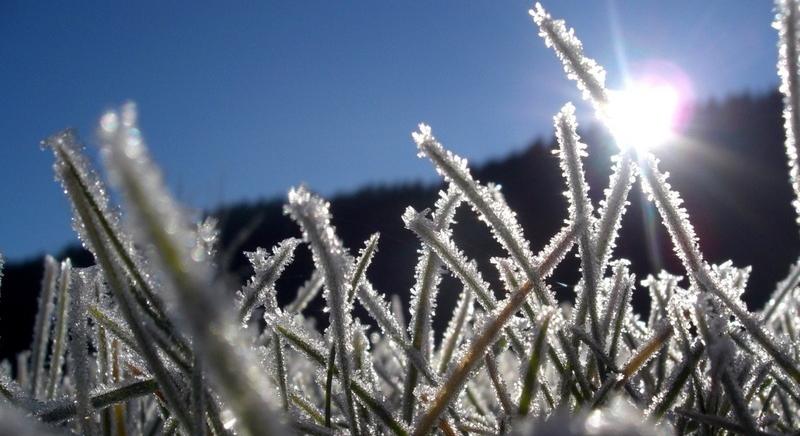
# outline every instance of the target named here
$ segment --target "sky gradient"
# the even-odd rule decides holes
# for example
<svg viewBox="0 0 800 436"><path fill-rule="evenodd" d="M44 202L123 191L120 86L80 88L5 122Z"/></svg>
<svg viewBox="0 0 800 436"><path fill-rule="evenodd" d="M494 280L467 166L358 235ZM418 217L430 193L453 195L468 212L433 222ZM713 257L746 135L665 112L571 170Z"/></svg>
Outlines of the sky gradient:
<svg viewBox="0 0 800 436"><path fill-rule="evenodd" d="M55 251L74 240L68 204L52 176L52 155L38 148L39 140L67 126L75 127L96 156L94 129L101 112L129 100L138 102L143 135L175 194L192 207L209 208L223 203L282 195L290 186L303 182L326 196L372 182L389 182L436 177L428 163L416 158L410 133L420 121L428 122L446 146L477 162L525 147L536 137L552 135L551 118L565 102L581 99L573 84L567 81L554 55L543 44L527 12L531 1L453 1L401 2L263 1L224 7L220 2L35 2L10 0L0 4L0 252L12 259ZM772 4L765 1L612 1L558 0L544 3L553 16L565 18L583 41L586 53L608 68L608 86L619 87L625 70L657 61L675 65L689 78L699 101L745 91L765 92L775 87L776 34L771 27ZM592 112L579 105L579 122L592 122Z"/></svg>

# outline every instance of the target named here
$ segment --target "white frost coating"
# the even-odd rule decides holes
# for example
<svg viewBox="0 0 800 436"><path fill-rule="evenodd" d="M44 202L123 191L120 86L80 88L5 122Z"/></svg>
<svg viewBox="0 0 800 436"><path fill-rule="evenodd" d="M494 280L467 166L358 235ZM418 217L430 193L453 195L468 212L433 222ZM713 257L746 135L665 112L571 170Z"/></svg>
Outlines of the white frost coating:
<svg viewBox="0 0 800 436"><path fill-rule="evenodd" d="M375 290L369 281L365 281L358 287L357 296L360 303L376 321L382 332L393 340L406 350L411 346L405 333L393 312L388 301L386 301L382 294Z"/></svg>
<svg viewBox="0 0 800 436"><path fill-rule="evenodd" d="M347 280L349 284L348 301L352 301L354 297L355 291L361 284L367 282L366 271L369 267L377 250L380 234L376 232L372 234L359 251L359 255L355 261L351 262L351 266L347 274Z"/></svg>
<svg viewBox="0 0 800 436"><path fill-rule="evenodd" d="M69 199L73 215L72 224L84 247L93 253L96 252L87 234L87 225L79 215L76 204L85 200L88 204L97 221L95 226L104 229L99 235L104 244L116 257L124 256L132 262L133 272L125 262L117 262L134 281L145 281L141 285L153 289L155 285L154 280L149 273L147 262L135 248L131 237L122 231L120 213L117 208L110 205L108 192L106 187L90 164L84 152L84 148L73 130L69 129L51 136L42 142L42 146L51 149L55 156L54 170L56 177ZM149 301L149 303L160 307L160 302Z"/></svg>
<svg viewBox="0 0 800 436"><path fill-rule="evenodd" d="M421 153L430 158L448 183L432 216L409 209L405 222L423 241L411 309L413 327L406 331L398 302L392 309L365 276L378 241L373 235L355 260L338 241L324 200L306 214L315 215L302 230L316 234L315 244L324 258L316 258L315 273L286 310L278 310L273 288L264 296L266 329L256 322L242 330L229 301L213 298L223 290L195 275L196 267L216 278L212 262L215 231L208 221L196 227L174 203L181 238L176 237L170 222L162 223L164 206L140 179L152 174L138 166L146 152L129 109L102 119L103 141L122 150L112 174L122 187L136 228L136 252L100 193L93 192L83 157L56 137L52 138L63 184L79 213L83 225L114 299L103 299L102 282L92 288L93 349L76 349L85 334L73 324L66 366L68 375L56 374L54 386L64 398L39 404L29 398L38 363L29 363L26 351L17 356L19 384L9 380L10 362L0 362L0 396L36 415L55 411L65 415L63 426L86 433L80 426L90 407L86 390L93 385L79 370L87 350L100 372L94 394L109 395L127 411L127 427L134 433L195 433L202 423L187 427L183 400L192 359L209 369L208 418L238 434L285 434L270 411L272 391L258 376L278 382L288 422L299 432L336 435L355 428L360 434L415 433L530 434L508 400L501 405L491 392L498 380L514 381L508 396L519 397L520 358L529 353L536 318L554 310L532 412L541 426L531 431L621 432L652 433L649 428L624 425L643 422L641 415L630 413L614 424L606 418L628 407L619 400L634 402L667 426L686 420L747 434L783 432L790 428L800 375L798 364L800 266L794 267L760 318L747 310L741 299L751 270L726 263L710 266L704 261L684 209L649 155L638 170L632 154L618 154L598 219L591 226L592 214L580 160L584 150L575 133L573 109L569 105L561 115L562 158L573 207L566 226L533 258L498 185L480 184L471 178L465 161L441 148L424 127L418 135ZM609 261L635 172L642 173L691 278L687 289L682 288L677 277L662 273L641 282L650 289L651 315L646 321L632 311L631 296L635 279L624 260ZM326 270L338 274L342 305L327 301L328 312L348 311L355 295L382 329L369 333L355 320L345 330L352 372L349 386L339 380L342 365L336 365L331 426L323 428L326 373L330 346L339 339L332 326L323 339L314 326L315 319L297 314L326 282ZM575 242L597 251L587 265L596 265L596 328L591 335L573 322L573 307L550 308L544 281ZM449 227L461 199L468 201L507 252L492 260L512 296L498 303L475 264L458 249ZM430 326L437 284L445 265L465 284L442 343L435 348ZM574 78L593 82L573 34L537 6L534 16L566 65L575 60ZM275 266L292 251L287 246L284 254L262 250L249 254L257 272ZM162 310L149 306L172 294L173 308L185 318L174 330ZM497 355L497 376L476 370L490 349ZM78 276L69 307L76 308L89 291ZM98 406L91 419L103 418L103 430L108 430L113 410ZM59 326L84 319L77 309L57 317ZM140 267L158 272L157 280L136 278ZM593 287L585 280L569 287L581 296ZM778 2L783 13L797 11L797 0ZM201 404L199 383L192 383L192 405ZM707 410L692 416L700 393ZM250 283L251 295L258 298L258 273ZM37 326L43 333L33 344L47 343L47 327ZM358 397L356 414L346 398L349 392ZM45 296L37 324L48 318ZM558 410L570 410L571 420L561 420ZM131 381L143 390L125 393ZM13 424L0 419L0 434ZM795 45L794 29L783 34ZM260 332L259 342L243 335ZM473 307L477 297L487 310ZM599 407L589 412L588 399ZM162 405L172 416L164 420ZM188 332L186 346L178 339Z"/></svg>
<svg viewBox="0 0 800 436"><path fill-rule="evenodd" d="M33 334L33 341L31 345L32 354L31 367L32 376L31 393L34 398L41 398L42 389L45 381L45 373L44 366L53 318L53 311L55 307L55 300L58 270L58 263L52 256L47 255L44 260L44 270Z"/></svg>
<svg viewBox="0 0 800 436"><path fill-rule="evenodd" d="M433 342L432 319L435 313L438 290L441 280L442 262L430 248L423 243L419 251L420 256L415 268L415 283L411 290L411 296L410 307L411 317L408 329L411 336L411 346L420 353L424 362L430 361L433 350ZM457 209L463 199L457 188L452 183L447 191L439 191L439 199L437 200L433 219L434 225L439 231L448 230L452 223ZM409 420L413 414L414 391L416 387L418 376L416 369L410 367L406 374L404 386L403 411L406 419ZM408 366L413 365L409 359Z"/></svg>
<svg viewBox="0 0 800 436"><path fill-rule="evenodd" d="M798 27L800 27L798 5L795 0L776 0L776 16L773 26L778 30L779 38L779 54L777 68L781 83L779 88L784 97L784 109L783 114L785 135L786 133L785 144L788 161L789 173L789 179L795 193L795 198L792 203L797 215L796 222L800 225L800 163L797 148L797 136L800 132L800 72L798 66Z"/></svg>
<svg viewBox="0 0 800 436"><path fill-rule="evenodd" d="M266 311L278 311L277 297L274 285L288 264L292 263L294 250L302 241L296 238L287 238L274 247L271 254L266 249L260 248L253 252L244 252L255 272L242 290L237 293L237 304L239 308L242 323L246 326L256 306L263 305Z"/></svg>
<svg viewBox="0 0 800 436"><path fill-rule="evenodd" d="M677 284L683 277L671 275L663 271L659 274L657 279L649 274L645 279L641 281L641 285L648 288L650 295L650 317L647 325L656 325L659 320L664 319L668 317L668 304L672 299L672 297L677 287Z"/></svg>
<svg viewBox="0 0 800 436"><path fill-rule="evenodd" d="M94 283L97 279L97 270L91 268L76 271L76 278L73 288L70 309L70 338L69 351L71 358L71 376L75 383L76 401L76 417L81 434L91 435L96 434L93 417L93 408L91 403L90 394L93 386L93 382L89 366L87 322L87 301L93 292Z"/></svg>
<svg viewBox="0 0 800 436"><path fill-rule="evenodd" d="M99 133L102 144L101 151L111 179L123 192L134 236L141 245L149 248L154 258L175 306L180 306L184 324L192 333L204 360L204 367L208 368L237 417L239 429L244 433L281 431L281 424L271 417L271 400L267 395L269 384L265 375L259 368L257 357L251 348L247 346L250 341L234 320L233 307L222 298L223 294L213 281L214 276L212 266L206 256L193 257L192 253L205 252L197 249L198 239L185 214L165 188L160 171L151 160L138 126L136 106L128 102L118 111L109 111L101 118Z"/></svg>
<svg viewBox="0 0 800 436"><path fill-rule="evenodd" d="M524 280L524 278L520 272L516 269L512 260L508 258L492 257L490 261L498 271L500 279L504 286L506 292L510 293L517 289Z"/></svg>
<svg viewBox="0 0 800 436"><path fill-rule="evenodd" d="M120 110L107 112L101 119L99 132L102 142L101 151L112 183L120 188L125 195L128 214L135 237L149 247L158 247L153 228L157 224L177 253L165 253L158 249L154 250L162 264L162 268L169 268L168 263L177 262L184 273L192 276L201 281L210 281L212 274L205 250L198 242L197 234L183 210L166 190L161 172L151 160L138 125L136 105L127 102ZM177 258L167 257L174 254Z"/></svg>
<svg viewBox="0 0 800 436"><path fill-rule="evenodd" d="M442 375L452 361L453 354L470 335L471 332L465 331L465 327L471 323L474 312L474 294L469 287L464 287L452 316L449 322L443 338L439 360L438 372Z"/></svg>
<svg viewBox="0 0 800 436"><path fill-rule="evenodd" d="M417 335L421 340L419 348L427 355L432 344L428 344L431 327L431 320L435 314L436 302L441 276L442 263L426 244L419 251L420 255L415 268L415 283L411 290L410 307L411 318L408 328L413 340L417 342ZM440 191L433 216L434 224L439 231L448 229L452 222L458 206L462 202L460 192L452 186L446 191Z"/></svg>
<svg viewBox="0 0 800 436"><path fill-rule="evenodd" d="M447 267L465 286L470 288L476 295L482 306L489 312L497 306L497 301L487 282L483 278L477 268L475 260L469 260L453 241L449 230L438 231L433 222L420 213L409 206L403 214L403 220L407 228L415 233L427 246L431 248Z"/></svg>
<svg viewBox="0 0 800 436"><path fill-rule="evenodd" d="M103 215L112 227L117 230L119 226L119 212L110 210L107 189L89 163L84 153L84 146L78 141L75 131L68 129L51 136L42 142L42 146L52 149L55 156L54 171L57 179L61 184L68 196L72 199L71 204L73 212L73 227L86 248L93 252L94 250L86 235L85 226L74 207L75 199L83 194L87 195L94 203L95 211ZM74 179L79 181L81 188L85 189L84 193L74 192L68 179Z"/></svg>
<svg viewBox="0 0 800 436"><path fill-rule="evenodd" d="M349 386L351 381L352 355L350 324L350 314L352 307L347 297L349 292L347 277L353 259L345 250L332 225L328 202L313 194L303 186L289 190L288 202L284 207L284 212L292 217L301 227L304 240L310 244L315 264L322 270L325 278L325 288L323 294L330 310L332 333L336 346L336 358L343 386ZM350 389L344 389L347 406L346 413L350 426L354 429L359 428L354 405L353 394Z"/></svg>
<svg viewBox="0 0 800 436"><path fill-rule="evenodd" d="M566 195L569 202L569 218L574 223L581 223L586 222L587 228L580 233L588 233L594 224L593 207L588 196L589 187L585 180L585 175L581 159L588 156L586 144L582 143L577 133L577 122L575 116L575 108L571 103L567 103L555 117L554 121L559 148L553 151L559 158L561 170L569 188Z"/></svg>
<svg viewBox="0 0 800 436"><path fill-rule="evenodd" d="M537 3L529 13L540 30L539 35L544 39L547 46L553 48L562 64L568 79L576 81L584 99L592 102L598 114L602 113L609 97L605 88L605 70L594 60L584 56L582 42L574 35L574 29L567 29L564 20L554 20L541 4Z"/></svg>
<svg viewBox="0 0 800 436"><path fill-rule="evenodd" d="M617 235L621 226L622 217L625 213L628 204L627 197L636 178L636 168L631 158L631 153L623 152L612 157L612 173L610 177L608 188L604 191L604 198L600 203L599 218L595 223L594 236L595 254L599 268L599 273L603 274L616 244Z"/></svg>
<svg viewBox="0 0 800 436"><path fill-rule="evenodd" d="M71 294L69 291L72 284L72 268L70 259L67 259L61 263L58 281L57 309L55 315L57 323L53 335L53 343L51 348L50 359L49 378L47 382L45 394L45 399L53 399L57 392L62 376L64 356L66 351L67 329L70 323L69 312Z"/></svg>
<svg viewBox="0 0 800 436"><path fill-rule="evenodd" d="M417 145L420 157L427 156L435 165L438 173L443 176L446 181L456 186L462 193L480 219L488 226L495 238L521 267L529 280L538 283L539 279L534 267L534 261L532 253L514 212L503 202L496 201L494 189L481 185L473 179L467 166L466 160L445 149L432 135L431 128L424 124L420 124L418 132L412 133L412 137ZM548 305L556 305L553 295L546 293L537 286L535 290L540 303Z"/></svg>
<svg viewBox="0 0 800 436"><path fill-rule="evenodd" d="M698 239L689 218L688 213L682 205L683 201L678 193L672 190L670 185L667 181L668 173L660 173L657 167L658 160L650 154L642 165L642 188L649 200L654 202L672 239L675 251L689 273L692 280L696 280L698 275L705 275L705 264L699 246ZM701 283L703 287L708 283Z"/></svg>
<svg viewBox="0 0 800 436"><path fill-rule="evenodd" d="M588 196L589 187L585 180L585 176L581 159L588 155L585 144L581 143L577 131L577 122L575 118L575 108L571 103L567 103L555 117L554 121L559 148L556 153L560 159L560 165L568 186L567 196L569 201L569 216L572 223L579 227L579 256L581 260L582 285L583 289L576 299L576 326L579 327L585 322L587 311L590 316L593 333L598 340L597 300L599 276L599 270L594 253L593 239L591 233L594 226L593 206Z"/></svg>
<svg viewBox="0 0 800 436"><path fill-rule="evenodd" d="M556 266L558 266L572 247L575 242L580 227L573 223L569 223L550 239L547 244L535 257L534 263L541 277L544 279L550 276L553 272Z"/></svg>

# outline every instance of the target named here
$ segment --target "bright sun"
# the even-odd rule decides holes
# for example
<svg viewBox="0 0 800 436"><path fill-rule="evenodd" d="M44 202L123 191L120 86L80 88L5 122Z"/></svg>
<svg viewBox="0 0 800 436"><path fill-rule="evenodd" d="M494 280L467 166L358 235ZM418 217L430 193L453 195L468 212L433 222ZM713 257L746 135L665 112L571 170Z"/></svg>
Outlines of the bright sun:
<svg viewBox="0 0 800 436"><path fill-rule="evenodd" d="M667 84L656 84L634 83L622 90L609 92L609 104L606 111L606 122L610 130L620 147L626 148L631 147L641 151L652 149L668 141L674 136L678 116L679 100L679 93L675 88Z"/></svg>

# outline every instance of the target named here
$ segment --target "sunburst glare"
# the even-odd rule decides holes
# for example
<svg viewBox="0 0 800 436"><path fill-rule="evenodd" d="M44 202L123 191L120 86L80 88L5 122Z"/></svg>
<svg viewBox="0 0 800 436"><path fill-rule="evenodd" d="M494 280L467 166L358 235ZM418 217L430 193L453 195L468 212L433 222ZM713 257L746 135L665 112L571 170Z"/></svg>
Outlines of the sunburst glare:
<svg viewBox="0 0 800 436"><path fill-rule="evenodd" d="M606 122L613 136L621 147L634 147L638 150L649 150L666 142L674 136L678 117L678 111L680 104L680 95L676 88L668 84L633 83L624 89L609 92L609 104L605 115L607 118Z"/></svg>

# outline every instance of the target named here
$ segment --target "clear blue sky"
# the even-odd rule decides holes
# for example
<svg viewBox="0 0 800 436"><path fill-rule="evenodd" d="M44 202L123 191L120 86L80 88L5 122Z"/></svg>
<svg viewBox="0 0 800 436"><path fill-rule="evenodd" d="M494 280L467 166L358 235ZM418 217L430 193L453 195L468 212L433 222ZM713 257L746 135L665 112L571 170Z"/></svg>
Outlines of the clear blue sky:
<svg viewBox="0 0 800 436"><path fill-rule="evenodd" d="M421 120L431 124L444 143L476 162L525 147L535 136L550 135L552 116L565 101L580 99L572 83L566 81L552 53L544 47L527 12L532 1L289 1L231 2L177 1L103 2L7 0L0 2L0 252L13 259L59 249L73 239L68 206L51 172L52 156L38 148L39 140L64 127L76 127L94 154L94 127L100 113L129 99L138 102L145 138L174 191L185 203L198 208L283 194L289 186L302 182L325 194L349 190L369 182L388 182L435 176L427 163L417 159L409 134ZM768 1L551 0L544 6L576 28L589 54L607 67L611 86L621 80L620 65L656 59L668 60L687 72L700 99L747 90L761 92L775 86L776 36L771 28L772 6ZM578 114L584 124L591 120L591 112L583 110Z"/></svg>

